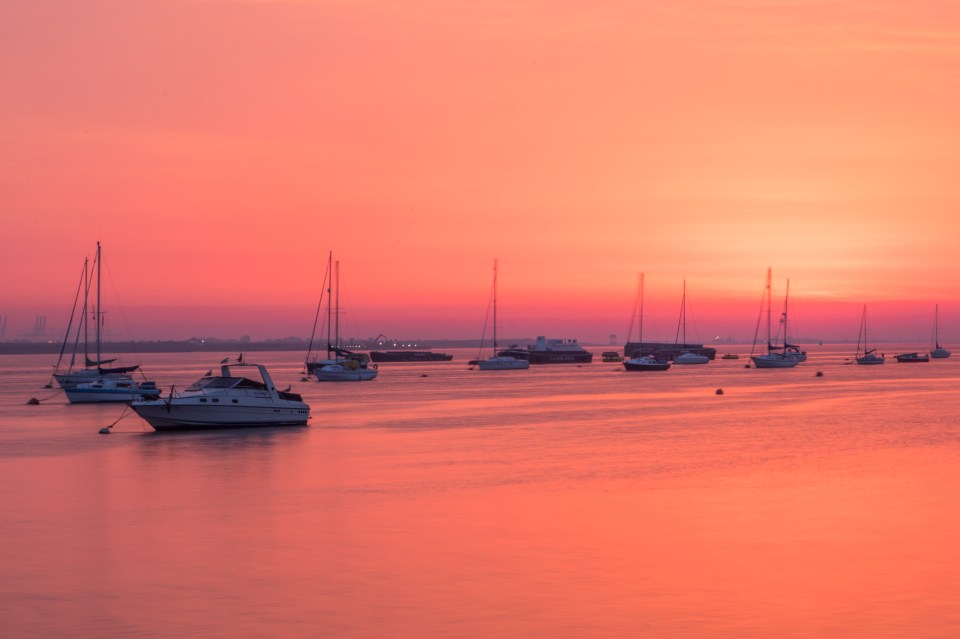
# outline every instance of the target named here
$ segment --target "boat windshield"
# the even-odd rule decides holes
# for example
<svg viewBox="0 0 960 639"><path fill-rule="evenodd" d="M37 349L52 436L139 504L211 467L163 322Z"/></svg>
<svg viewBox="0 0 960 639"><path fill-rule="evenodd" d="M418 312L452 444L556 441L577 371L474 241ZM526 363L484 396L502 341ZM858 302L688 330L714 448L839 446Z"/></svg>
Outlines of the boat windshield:
<svg viewBox="0 0 960 639"><path fill-rule="evenodd" d="M245 389L266 390L266 385L262 382L243 377L204 377L196 382L187 389L191 391L241 388Z"/></svg>

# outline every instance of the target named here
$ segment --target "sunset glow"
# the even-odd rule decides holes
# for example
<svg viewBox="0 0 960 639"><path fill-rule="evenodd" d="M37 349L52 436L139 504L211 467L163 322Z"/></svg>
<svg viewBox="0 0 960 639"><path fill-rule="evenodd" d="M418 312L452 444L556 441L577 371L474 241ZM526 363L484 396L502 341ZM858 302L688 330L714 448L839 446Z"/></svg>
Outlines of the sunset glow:
<svg viewBox="0 0 960 639"><path fill-rule="evenodd" d="M115 337L160 338L309 335L329 249L341 262L344 303L357 336L477 338L484 322L494 258L499 259L502 333L522 338L541 334L603 341L628 329L639 271L645 272L650 337L673 337L684 278L688 287L688 311L701 339L752 336L766 270L772 266L778 296L788 280L801 334L828 339L855 338L861 309L867 303L878 338L926 339L938 303L943 341L960 340L960 297L955 282L960 221L956 169L960 162L960 5L940 2L710 1L688 3L493 1L480 3L289 0L33 0L0 7L0 205L5 250L0 253L0 315L9 316L6 340L27 333L37 315L48 315L51 334L64 328L83 259L102 241L111 296L124 312L112 326Z"/></svg>

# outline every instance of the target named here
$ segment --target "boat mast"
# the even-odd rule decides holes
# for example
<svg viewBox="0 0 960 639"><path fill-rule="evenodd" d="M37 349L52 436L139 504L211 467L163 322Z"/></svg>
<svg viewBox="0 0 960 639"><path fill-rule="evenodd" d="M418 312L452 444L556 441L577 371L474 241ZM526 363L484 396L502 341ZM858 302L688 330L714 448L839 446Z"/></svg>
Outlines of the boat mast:
<svg viewBox="0 0 960 639"><path fill-rule="evenodd" d="M328 255L328 270L329 278L327 282L328 313L327 322L327 351L328 359L330 354L332 345L331 340L332 307L331 295L332 291L332 280L333 276L332 263L332 251L330 251Z"/></svg>
<svg viewBox="0 0 960 639"><path fill-rule="evenodd" d="M644 303L644 273L640 273L640 280L639 284L640 288L639 321L639 339L640 345L639 347L640 351L639 355L642 356L643 344L642 336Z"/></svg>
<svg viewBox="0 0 960 639"><path fill-rule="evenodd" d="M494 265L493 290L493 356L496 357L497 353L497 284L498 260L495 258Z"/></svg>
<svg viewBox="0 0 960 639"><path fill-rule="evenodd" d="M84 261L83 269L66 331L63 344L56 364L54 373L59 372L60 366L68 343L72 332L72 329L81 290L84 290L87 279L88 257ZM71 355L70 362L69 371L72 371L76 359L77 343L75 340ZM79 319L77 335L76 339L79 340L79 329L84 320L85 308L84 308Z"/></svg>
<svg viewBox="0 0 960 639"><path fill-rule="evenodd" d="M788 308L789 290L790 280L787 278L783 313L782 317L783 337L782 342L784 354L786 354L788 341L787 338L787 328Z"/></svg>
<svg viewBox="0 0 960 639"><path fill-rule="evenodd" d="M684 278L683 283L683 291L681 309L681 313L683 333L682 332L683 342L683 346L687 345L686 344L685 321L685 308L686 286L686 281Z"/></svg>
<svg viewBox="0 0 960 639"><path fill-rule="evenodd" d="M97 372L100 373L101 349L101 324L102 320L101 305L101 295L100 291L101 279L101 246L99 240L97 243L97 294L95 314L96 324L96 332L95 330L96 344Z"/></svg>
<svg viewBox="0 0 960 639"><path fill-rule="evenodd" d="M938 304L936 304L935 307L935 346L936 350L940 348L939 342L938 331Z"/></svg>
<svg viewBox="0 0 960 639"><path fill-rule="evenodd" d="M82 321L83 327L84 351L84 369L88 368L89 354L88 348L89 340L89 315L89 290L91 283L90 268L88 270L86 260L85 263L84 286L84 294L83 317Z"/></svg>
<svg viewBox="0 0 960 639"><path fill-rule="evenodd" d="M340 313L339 298L340 287L339 274L340 269L339 260L335 262L336 285L336 299L335 322L335 345L338 350L340 347L339 324Z"/></svg>
<svg viewBox="0 0 960 639"><path fill-rule="evenodd" d="M772 281L772 268L768 267L766 287L767 305L767 329L768 351L772 350L771 334L772 314L771 304L772 290L771 279Z"/></svg>
<svg viewBox="0 0 960 639"><path fill-rule="evenodd" d="M861 342L863 343L864 355L867 351L866 336L866 307L864 303L862 315L860 331L858 335L858 342L857 346L856 357L860 358L860 352Z"/></svg>

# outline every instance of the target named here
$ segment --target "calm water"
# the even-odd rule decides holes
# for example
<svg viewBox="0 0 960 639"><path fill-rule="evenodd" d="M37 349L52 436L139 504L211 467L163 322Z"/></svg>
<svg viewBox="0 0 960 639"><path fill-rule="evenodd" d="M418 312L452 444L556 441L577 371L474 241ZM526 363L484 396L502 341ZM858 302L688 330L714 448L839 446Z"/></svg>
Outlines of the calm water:
<svg viewBox="0 0 960 639"><path fill-rule="evenodd" d="M871 367L844 365L850 348L821 347L793 370L746 370L743 359L653 373L627 373L617 364L536 367L527 372L479 372L465 365L474 353L457 351L453 363L382 365L376 382L348 384L301 383L300 353L269 353L247 358L268 364L279 386L291 383L313 407L308 428L157 434L131 413L106 437L96 431L121 416L121 406L69 406L60 393L38 406L24 405L28 397L46 398L51 356L5 356L0 363L0 636L395 637L960 637L960 513L960 359ZM141 357L152 380L182 388L220 360L220 354L149 354Z"/></svg>

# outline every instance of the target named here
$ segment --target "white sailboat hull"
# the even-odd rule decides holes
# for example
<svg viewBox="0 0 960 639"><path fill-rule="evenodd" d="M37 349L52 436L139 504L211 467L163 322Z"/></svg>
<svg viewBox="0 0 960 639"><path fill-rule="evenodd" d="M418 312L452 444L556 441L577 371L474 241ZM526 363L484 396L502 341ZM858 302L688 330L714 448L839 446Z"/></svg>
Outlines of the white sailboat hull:
<svg viewBox="0 0 960 639"><path fill-rule="evenodd" d="M96 381L100 376L97 370L93 369L82 370L65 373L55 373L53 376L60 388L65 390L73 388L81 384L87 384Z"/></svg>
<svg viewBox="0 0 960 639"><path fill-rule="evenodd" d="M520 370L529 369L530 361L506 356L497 356L478 362L478 368L481 370Z"/></svg>
<svg viewBox="0 0 960 639"><path fill-rule="evenodd" d="M706 364L710 361L708 356L686 352L674 358L673 362L676 364Z"/></svg>
<svg viewBox="0 0 960 639"><path fill-rule="evenodd" d="M100 377L85 383L81 383L69 388L65 388L64 391L70 403L92 403L129 402L158 398L161 392L153 383L147 382L139 385L128 376Z"/></svg>
<svg viewBox="0 0 960 639"><path fill-rule="evenodd" d="M797 366L800 360L794 358L786 357L780 354L772 353L771 354L755 356L752 359L756 368L789 368Z"/></svg>
<svg viewBox="0 0 960 639"><path fill-rule="evenodd" d="M315 368L313 372L318 381L334 382L343 381L368 381L373 379L378 375L378 370L373 368L365 368L348 364L330 363Z"/></svg>

